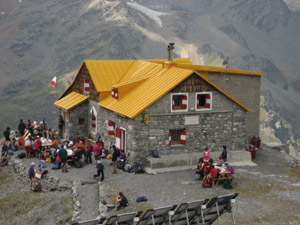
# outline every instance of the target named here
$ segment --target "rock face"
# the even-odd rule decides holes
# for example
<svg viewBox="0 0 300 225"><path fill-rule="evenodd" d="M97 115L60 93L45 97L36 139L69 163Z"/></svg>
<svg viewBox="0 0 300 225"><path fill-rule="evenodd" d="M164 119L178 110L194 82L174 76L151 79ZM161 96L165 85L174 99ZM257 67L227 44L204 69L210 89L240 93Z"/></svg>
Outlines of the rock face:
<svg viewBox="0 0 300 225"><path fill-rule="evenodd" d="M161 27L154 23L148 15L130 6L123 1L78 1L80 0L58 2L54 1L12 1L4 0L0 7L0 28L2 32L0 38L0 68L1 88L0 107L5 109L5 113L1 114L0 121L0 130L4 130L5 126L17 127L19 118L30 118L34 120L45 116L52 127L56 126L57 118L55 110L53 110L52 103L58 96L46 88L53 75L60 75L75 70L84 59L126 59L149 58L165 58L167 54L165 49L168 42L172 41L176 42L176 54L185 56L190 55L194 63L222 63L221 56L230 56L229 66L264 72L268 74L263 83L263 93L269 92L272 97L272 105L281 106L279 117L289 122L289 132L293 134L296 139L290 141L296 146L300 138L296 128L300 126L296 108L300 108L299 75L300 48L299 43L300 29L299 2L295 0L255 0L251 1L241 0L216 1L200 0L174 1L168 0L138 1L140 5L155 11L166 13L158 18L161 22ZM66 83L59 79L58 93L64 90ZM202 46L209 46L214 50L204 54ZM278 134L281 141L287 141ZM290 121L295 117L295 121Z"/></svg>

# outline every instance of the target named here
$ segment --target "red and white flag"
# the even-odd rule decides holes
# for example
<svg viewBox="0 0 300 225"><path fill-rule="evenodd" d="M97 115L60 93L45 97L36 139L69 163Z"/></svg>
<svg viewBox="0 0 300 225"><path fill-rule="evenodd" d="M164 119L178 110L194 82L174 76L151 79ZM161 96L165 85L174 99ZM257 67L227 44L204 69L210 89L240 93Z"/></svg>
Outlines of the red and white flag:
<svg viewBox="0 0 300 225"><path fill-rule="evenodd" d="M55 76L50 83L53 87L54 89L56 86L57 80L57 76Z"/></svg>

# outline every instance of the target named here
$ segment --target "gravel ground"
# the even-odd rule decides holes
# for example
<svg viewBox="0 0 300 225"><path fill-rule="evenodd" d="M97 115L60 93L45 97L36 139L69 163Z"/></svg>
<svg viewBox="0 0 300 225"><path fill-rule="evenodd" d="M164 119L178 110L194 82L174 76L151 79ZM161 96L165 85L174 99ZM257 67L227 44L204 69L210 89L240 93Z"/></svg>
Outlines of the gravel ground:
<svg viewBox="0 0 300 225"><path fill-rule="evenodd" d="M140 210L146 210L150 208L178 204L188 201L212 197L235 192L239 193L237 200L238 209L237 224L300 224L300 200L299 196L300 186L300 171L295 169L289 168L289 163L285 161L285 157L283 153L264 147L264 149L257 151L257 160L253 161L259 166L253 167L236 167L234 190L224 190L221 185L211 189L202 189L200 181L193 179L193 170L163 173L156 175L126 173L119 170L117 174L112 174L113 169L109 162L105 160L105 179L101 184L106 194L106 199L109 204L115 204L115 199L120 190L128 197L129 202L129 206L123 210L116 212L119 213ZM95 209L98 205L98 191L93 175L96 171L95 164L90 164L80 169L70 168L68 173L62 173L61 170L55 171L51 170L52 164L48 167L49 172L49 176L56 176L65 181L71 183L75 178L85 183L89 183L81 186L81 205L80 214L82 219L90 219L94 218L98 215ZM226 214L221 217L222 224L231 224L231 218L230 214ZM139 196L146 196L149 201L142 203L136 203L135 199ZM22 161L29 166L33 159L23 159ZM115 214L116 210L112 210L108 214ZM98 183L99 178L95 179Z"/></svg>

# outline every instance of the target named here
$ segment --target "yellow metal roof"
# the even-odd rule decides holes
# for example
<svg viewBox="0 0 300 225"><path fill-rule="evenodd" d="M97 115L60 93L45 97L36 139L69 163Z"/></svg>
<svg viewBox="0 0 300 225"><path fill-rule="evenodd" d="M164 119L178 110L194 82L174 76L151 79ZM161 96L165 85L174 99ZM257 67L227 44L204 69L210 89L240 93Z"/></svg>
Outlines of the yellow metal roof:
<svg viewBox="0 0 300 225"><path fill-rule="evenodd" d="M265 73L261 73L249 71L232 68L219 67L205 66L197 65L179 64L178 63L177 67L184 68L196 71L200 71L215 72L222 72L238 74L253 75L265 76L266 75Z"/></svg>
<svg viewBox="0 0 300 225"><path fill-rule="evenodd" d="M133 60L84 60L84 62L87 67L92 79L95 86L98 92L103 91L111 91L112 87L112 85L118 83L121 77L122 77L135 61Z"/></svg>
<svg viewBox="0 0 300 225"><path fill-rule="evenodd" d="M69 110L76 106L87 99L88 99L88 96L83 95L76 92L71 92L70 94L66 96L61 99L56 101L54 104L57 106L66 110Z"/></svg>
<svg viewBox="0 0 300 225"><path fill-rule="evenodd" d="M130 118L135 118L139 114L146 108L153 104L156 101L167 93L178 84L184 80L194 72L191 70L183 69L174 67L169 69L163 68L154 75L145 80L134 88L123 94L123 96L119 95L121 99L115 99L110 96L103 100L98 103L101 106L109 109L118 113L126 116Z"/></svg>

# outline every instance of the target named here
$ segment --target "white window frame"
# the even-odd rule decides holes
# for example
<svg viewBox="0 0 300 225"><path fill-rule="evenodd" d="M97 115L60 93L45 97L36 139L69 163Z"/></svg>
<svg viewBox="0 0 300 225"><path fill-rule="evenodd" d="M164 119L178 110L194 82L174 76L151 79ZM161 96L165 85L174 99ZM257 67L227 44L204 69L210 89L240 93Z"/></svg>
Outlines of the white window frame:
<svg viewBox="0 0 300 225"><path fill-rule="evenodd" d="M198 92L196 93L195 94L195 110L198 111L203 111L212 110L213 104L213 96L212 92ZM210 94L211 104L210 103L210 108L200 108L198 109L197 107L198 103L197 99L197 95L198 95L200 94Z"/></svg>
<svg viewBox="0 0 300 225"><path fill-rule="evenodd" d="M171 112L188 112L189 106L189 98L188 93L172 93L170 96L171 102L170 100L171 105L170 103L170 108ZM177 95L186 95L187 97L187 108L185 109L179 109L173 110L173 96L174 96Z"/></svg>
<svg viewBox="0 0 300 225"><path fill-rule="evenodd" d="M93 133L96 133L97 129L97 112L94 106L90 109L90 122L89 126ZM93 111L94 114L96 119L95 122L95 128L94 128L91 126L92 122L92 116L91 116Z"/></svg>

